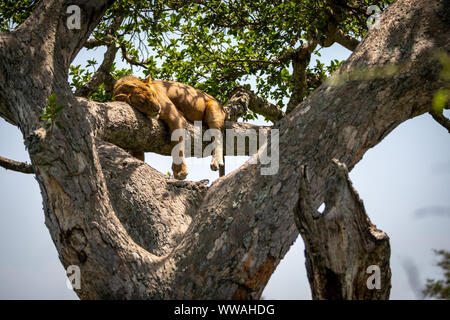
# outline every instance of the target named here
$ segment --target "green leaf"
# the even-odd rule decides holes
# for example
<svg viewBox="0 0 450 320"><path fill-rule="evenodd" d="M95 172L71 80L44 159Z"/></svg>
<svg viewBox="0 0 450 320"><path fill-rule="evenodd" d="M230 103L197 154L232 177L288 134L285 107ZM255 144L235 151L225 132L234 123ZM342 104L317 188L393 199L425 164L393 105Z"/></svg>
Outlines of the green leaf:
<svg viewBox="0 0 450 320"><path fill-rule="evenodd" d="M56 97L55 93L52 93L50 97L48 99L48 105L52 105L56 103Z"/></svg>
<svg viewBox="0 0 450 320"><path fill-rule="evenodd" d="M450 96L450 90L443 89L439 89L435 94L433 98L432 105L433 110L438 113L442 113L444 108L449 100Z"/></svg>

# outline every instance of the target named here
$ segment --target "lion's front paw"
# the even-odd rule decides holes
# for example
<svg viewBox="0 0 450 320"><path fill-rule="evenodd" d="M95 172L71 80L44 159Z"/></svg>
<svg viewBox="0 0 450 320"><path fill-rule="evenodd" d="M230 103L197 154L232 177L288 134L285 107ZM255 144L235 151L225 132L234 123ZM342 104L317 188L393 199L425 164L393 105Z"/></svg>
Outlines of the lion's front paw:
<svg viewBox="0 0 450 320"><path fill-rule="evenodd" d="M222 159L218 160L213 158L211 164L210 163L211 170L215 171L220 170L218 169L224 167L224 164Z"/></svg>
<svg viewBox="0 0 450 320"><path fill-rule="evenodd" d="M214 159L213 159L210 165L211 170L215 171L219 170L219 163Z"/></svg>
<svg viewBox="0 0 450 320"><path fill-rule="evenodd" d="M185 163L184 162L178 165L173 163L172 166L173 173L175 178L179 180L184 180L188 174L188 171Z"/></svg>

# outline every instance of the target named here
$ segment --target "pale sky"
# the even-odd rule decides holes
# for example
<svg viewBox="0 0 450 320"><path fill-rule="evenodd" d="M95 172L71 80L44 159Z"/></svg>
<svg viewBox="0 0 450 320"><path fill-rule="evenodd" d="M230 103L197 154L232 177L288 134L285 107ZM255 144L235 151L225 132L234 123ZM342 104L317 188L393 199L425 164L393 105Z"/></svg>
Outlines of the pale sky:
<svg viewBox="0 0 450 320"><path fill-rule="evenodd" d="M450 135L427 114L401 124L373 149L369 150L349 175L363 201L371 221L390 236L391 248L392 290L390 299L420 299L420 288L424 286L426 278L442 278L441 270L435 266L437 260L432 251L433 248L450 250L450 195L449 191L450 169ZM65 273L44 222L41 194L34 176L0 169L0 299L78 299L73 290L67 290ZM311 299L304 263L304 246L300 237L275 271L263 294L264 299ZM0 155L19 161L29 161L20 131L0 119ZM209 170L209 159L188 159L189 180L216 179L218 174ZM337 45L322 51L321 61L327 63L332 59L346 59L350 52ZM146 154L147 163L164 173L171 170L171 158ZM80 64L87 58L102 60L103 51L84 51L79 54L74 64ZM243 163L247 157L226 158L227 172L232 171Z"/></svg>

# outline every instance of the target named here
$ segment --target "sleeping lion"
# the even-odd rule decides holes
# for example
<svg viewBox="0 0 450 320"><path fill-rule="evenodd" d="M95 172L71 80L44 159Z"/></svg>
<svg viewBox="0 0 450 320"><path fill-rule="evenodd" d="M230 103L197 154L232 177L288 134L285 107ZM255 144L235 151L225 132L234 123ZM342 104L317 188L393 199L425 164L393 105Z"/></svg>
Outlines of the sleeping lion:
<svg viewBox="0 0 450 320"><path fill-rule="evenodd" d="M185 118L191 121L202 121L206 123L210 129L218 129L221 133L224 124L225 114L219 102L211 96L197 89L185 84L177 82L161 80L153 80L149 77L142 81L132 76L125 76L117 81L114 87L113 94L116 101L124 101L150 117L160 119L168 125L171 134L175 129L183 129ZM184 180L188 173L184 158L184 143L180 143L180 156L182 160L181 164L177 164L173 158L172 168L175 179ZM211 165L211 169L215 171L224 166L222 145L216 144ZM145 160L140 155L141 160ZM172 143L172 147L176 143Z"/></svg>

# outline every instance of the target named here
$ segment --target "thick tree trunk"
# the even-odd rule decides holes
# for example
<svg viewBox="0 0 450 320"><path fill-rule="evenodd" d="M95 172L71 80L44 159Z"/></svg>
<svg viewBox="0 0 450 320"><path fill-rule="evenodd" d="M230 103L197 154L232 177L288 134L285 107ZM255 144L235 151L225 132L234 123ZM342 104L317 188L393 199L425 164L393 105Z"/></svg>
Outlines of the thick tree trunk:
<svg viewBox="0 0 450 320"><path fill-rule="evenodd" d="M340 73L392 64L402 67L393 76L344 81L338 85L324 84L299 106L274 126L272 136L279 130L279 169L275 175L261 175L262 164L246 163L239 169L217 180L208 188L203 182L175 181L129 155L122 148L169 153L167 131L158 122L145 119L130 107L118 104L101 104L74 97L67 82L68 67L111 1L54 1L41 1L33 15L16 32L0 35L0 116L21 128L42 194L46 223L64 266L77 265L81 268L81 288L76 291L80 298L181 298L258 299L272 273L298 235L297 226L306 242L307 267L314 298L356 299L389 297L389 245L386 235L374 228L367 219L361 202L349 182L345 166L351 169L369 148L373 147L400 123L428 111L435 90L442 85L439 79L440 64L433 57L438 49L449 51L449 10L444 1L399 1L390 6L382 16L379 30L372 30L340 69ZM62 127L49 134L38 116L53 91L61 104L67 105L59 117ZM82 9L81 30L68 30L65 23L67 5L78 4ZM367 291L367 267L378 265L381 273L381 291ZM319 217L314 211L324 201L328 209ZM271 142L261 147L276 152ZM311 179L304 179L306 170ZM243 125L229 123L230 127Z"/></svg>

